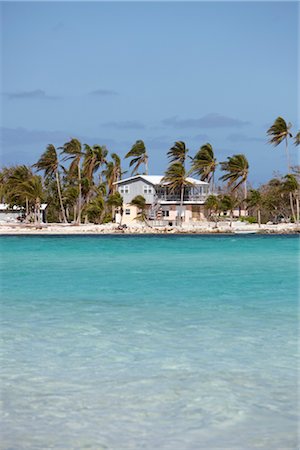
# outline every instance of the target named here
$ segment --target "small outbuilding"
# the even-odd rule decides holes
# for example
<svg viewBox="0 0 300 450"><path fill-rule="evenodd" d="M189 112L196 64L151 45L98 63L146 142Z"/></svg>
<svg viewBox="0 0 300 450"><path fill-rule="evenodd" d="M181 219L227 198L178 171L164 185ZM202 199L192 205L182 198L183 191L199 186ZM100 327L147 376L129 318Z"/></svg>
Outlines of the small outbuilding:
<svg viewBox="0 0 300 450"><path fill-rule="evenodd" d="M25 220L25 208L16 205L12 206L8 204L2 203L0 203L0 223L19 223ZM41 222L44 223L46 222L46 210L48 205L46 203L42 203L40 209L40 214Z"/></svg>

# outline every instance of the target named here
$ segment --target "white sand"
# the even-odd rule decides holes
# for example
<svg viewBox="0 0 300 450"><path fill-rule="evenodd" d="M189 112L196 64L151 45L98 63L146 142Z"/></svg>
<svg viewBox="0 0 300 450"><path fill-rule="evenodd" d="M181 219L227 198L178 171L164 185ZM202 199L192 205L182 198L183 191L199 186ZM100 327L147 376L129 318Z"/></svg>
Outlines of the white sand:
<svg viewBox="0 0 300 450"><path fill-rule="evenodd" d="M33 225L17 224L8 224L0 223L0 235L22 234L31 235L37 234L42 235L55 235L102 234L144 234L148 233L153 234L170 234L179 233L192 234L223 233L238 232L236 233L250 232L283 234L288 233L300 233L300 225L290 224L262 225L260 229L257 224L250 224L237 221L232 223L232 229L228 222L219 222L217 229L214 222L206 222L194 224L185 224L181 227L156 227L152 228L142 224L135 224L123 230L118 230L118 225L112 223L100 225L91 224L76 226L77 225L51 224L44 224L39 228Z"/></svg>

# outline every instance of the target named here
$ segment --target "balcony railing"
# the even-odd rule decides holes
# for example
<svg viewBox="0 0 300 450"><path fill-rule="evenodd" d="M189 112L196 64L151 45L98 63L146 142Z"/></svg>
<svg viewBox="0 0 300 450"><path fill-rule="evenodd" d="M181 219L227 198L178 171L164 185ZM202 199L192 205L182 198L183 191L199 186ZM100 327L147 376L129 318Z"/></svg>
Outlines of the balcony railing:
<svg viewBox="0 0 300 450"><path fill-rule="evenodd" d="M207 198L209 194L190 194L188 195L184 195L183 200L185 202L204 202ZM175 202L179 202L182 200L181 199L180 195L166 194L159 194L156 198L157 202L166 201Z"/></svg>

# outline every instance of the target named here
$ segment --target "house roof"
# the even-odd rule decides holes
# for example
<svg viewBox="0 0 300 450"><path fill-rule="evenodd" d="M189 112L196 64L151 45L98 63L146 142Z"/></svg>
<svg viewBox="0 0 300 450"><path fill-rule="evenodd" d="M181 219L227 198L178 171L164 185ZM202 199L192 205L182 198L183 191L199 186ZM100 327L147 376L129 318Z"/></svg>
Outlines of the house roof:
<svg viewBox="0 0 300 450"><path fill-rule="evenodd" d="M130 177L119 181L114 183L115 184L119 184L131 182L135 180L140 178L153 185L167 184L169 183L161 183L163 178L163 175L135 175L137 176ZM208 183L195 179L196 178L187 177L187 181L195 185L208 185Z"/></svg>

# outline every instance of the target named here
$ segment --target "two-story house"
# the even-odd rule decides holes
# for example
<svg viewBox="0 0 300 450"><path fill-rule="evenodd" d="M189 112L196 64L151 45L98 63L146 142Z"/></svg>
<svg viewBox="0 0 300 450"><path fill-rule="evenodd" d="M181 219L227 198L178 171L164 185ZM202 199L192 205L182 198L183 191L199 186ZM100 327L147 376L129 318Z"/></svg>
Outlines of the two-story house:
<svg viewBox="0 0 300 450"><path fill-rule="evenodd" d="M205 182L192 178L186 178L192 184L184 187L183 205L182 210L180 206L180 190L176 191L172 191L167 183L163 182L163 176L157 175L138 175L121 180L116 183L118 192L123 196L123 210L122 223L127 224L134 223L138 213L136 206L131 205L131 201L138 195L142 195L146 200L148 220L154 224L167 225L174 225L180 222L189 222L202 220L204 217L204 203L209 193L209 184ZM116 223L121 221L120 210L116 216Z"/></svg>

